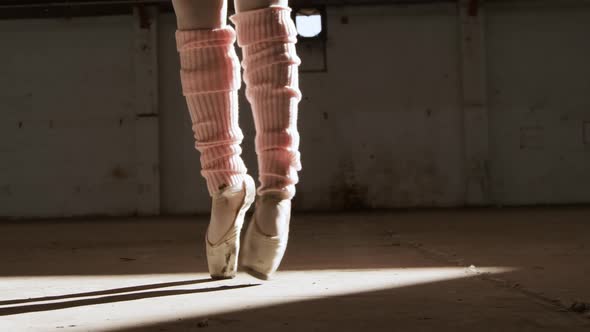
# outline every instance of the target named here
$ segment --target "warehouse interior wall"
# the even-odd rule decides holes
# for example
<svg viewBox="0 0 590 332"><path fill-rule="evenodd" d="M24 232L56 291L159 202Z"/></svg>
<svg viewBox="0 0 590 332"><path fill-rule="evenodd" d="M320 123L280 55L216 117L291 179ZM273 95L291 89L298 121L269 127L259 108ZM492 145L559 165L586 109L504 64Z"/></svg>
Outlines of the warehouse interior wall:
<svg viewBox="0 0 590 332"><path fill-rule="evenodd" d="M590 5L583 1L505 2L491 2L475 11L464 2L439 4L326 7L326 40L318 43L301 41L299 51L303 61L300 83L304 98L300 104L299 124L303 168L293 205L297 211L387 208L589 203L590 195L590 148L589 45ZM84 216L89 215L135 215L206 213L211 201L199 171L199 153L195 150L190 121L180 88L178 57L174 42L175 19L173 14L149 8L130 15L87 17L0 20L0 64L0 124L4 138L0 143L0 216L12 218ZM252 116L242 88L240 122L245 135L243 156L251 173L257 176Z"/></svg>
<svg viewBox="0 0 590 332"><path fill-rule="evenodd" d="M507 205L587 203L590 199L590 93L590 66L587 60L590 56L590 44L583 42L590 30L590 6L573 3L568 6L491 6L487 16L487 60L490 131L493 195L498 203Z"/></svg>

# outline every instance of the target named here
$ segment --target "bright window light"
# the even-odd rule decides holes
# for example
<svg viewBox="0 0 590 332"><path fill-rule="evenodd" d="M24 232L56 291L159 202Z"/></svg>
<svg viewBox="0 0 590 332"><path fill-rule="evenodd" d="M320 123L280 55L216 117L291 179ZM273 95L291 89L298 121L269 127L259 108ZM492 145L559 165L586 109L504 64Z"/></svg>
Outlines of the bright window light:
<svg viewBox="0 0 590 332"><path fill-rule="evenodd" d="M297 30L300 36L308 38L317 36L321 33L322 29L322 19L321 15L319 11L315 9L303 9L297 12L295 19Z"/></svg>

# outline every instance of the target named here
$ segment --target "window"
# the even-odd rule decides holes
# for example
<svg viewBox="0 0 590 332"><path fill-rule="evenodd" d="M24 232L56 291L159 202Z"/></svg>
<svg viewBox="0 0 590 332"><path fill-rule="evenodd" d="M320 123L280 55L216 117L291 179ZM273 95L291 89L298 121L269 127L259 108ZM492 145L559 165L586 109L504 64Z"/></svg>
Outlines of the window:
<svg viewBox="0 0 590 332"><path fill-rule="evenodd" d="M304 8L296 11L295 16L295 22L299 36L306 38L315 38L319 37L323 30L323 21L322 14L321 10L314 8Z"/></svg>
<svg viewBox="0 0 590 332"><path fill-rule="evenodd" d="M326 50L327 32L327 18L325 6L321 5L317 5L312 7L294 8L291 14L292 18L295 23L298 34L297 43L297 52L301 60L300 68L301 72L327 72L327 54Z"/></svg>

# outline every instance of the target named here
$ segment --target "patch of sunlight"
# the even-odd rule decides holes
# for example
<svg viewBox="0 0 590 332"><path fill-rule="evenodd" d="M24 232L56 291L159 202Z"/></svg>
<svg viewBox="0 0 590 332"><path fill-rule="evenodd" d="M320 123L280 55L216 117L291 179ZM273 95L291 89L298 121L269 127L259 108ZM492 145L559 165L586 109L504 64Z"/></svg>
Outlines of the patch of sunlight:
<svg viewBox="0 0 590 332"><path fill-rule="evenodd" d="M141 326L177 320L272 306L309 300L339 296L355 296L370 292L387 290L472 277L480 273L497 274L516 270L509 267L480 267L476 268L446 267L414 268L282 271L271 281L263 282L241 272L235 279L211 281L206 273L161 274L141 275L5 277L0 278L0 319L0 331L45 331L47 327L77 325L67 330L75 332L78 325L81 330L104 331Z"/></svg>

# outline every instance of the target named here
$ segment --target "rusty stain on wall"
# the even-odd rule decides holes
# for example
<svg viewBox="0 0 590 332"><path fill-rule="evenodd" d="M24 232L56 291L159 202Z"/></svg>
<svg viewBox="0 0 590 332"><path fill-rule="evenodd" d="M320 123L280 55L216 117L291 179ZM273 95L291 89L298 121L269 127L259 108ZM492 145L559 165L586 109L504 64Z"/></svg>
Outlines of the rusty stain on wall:
<svg viewBox="0 0 590 332"><path fill-rule="evenodd" d="M389 143L381 146L366 146L366 154L341 157L337 169L331 179L329 191L330 195L329 207L333 209L350 209L435 206L440 202L445 200L444 195L450 191L448 180L449 176L439 170L432 152L427 149L413 151L411 156L394 154Z"/></svg>
<svg viewBox="0 0 590 332"><path fill-rule="evenodd" d="M111 177L119 180L123 180L128 178L129 177L129 173L123 168L119 166L117 166L113 168L110 173Z"/></svg>
<svg viewBox="0 0 590 332"><path fill-rule="evenodd" d="M142 29L150 29L152 23L151 20L149 13L147 12L147 8L143 5L139 5L136 7L138 12L140 27Z"/></svg>
<svg viewBox="0 0 590 332"><path fill-rule="evenodd" d="M468 9L467 11L469 16L470 16L474 17L478 15L479 7L479 5L478 0L470 0L468 4Z"/></svg>
<svg viewBox="0 0 590 332"><path fill-rule="evenodd" d="M351 158L349 157L342 159L339 164L339 167L332 178L330 189L330 205L332 208L343 209L360 209L369 207L368 196L368 186L360 183L359 182L356 176L355 167Z"/></svg>

